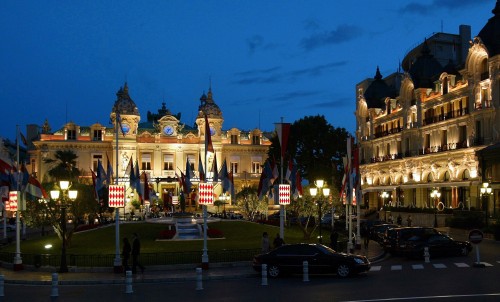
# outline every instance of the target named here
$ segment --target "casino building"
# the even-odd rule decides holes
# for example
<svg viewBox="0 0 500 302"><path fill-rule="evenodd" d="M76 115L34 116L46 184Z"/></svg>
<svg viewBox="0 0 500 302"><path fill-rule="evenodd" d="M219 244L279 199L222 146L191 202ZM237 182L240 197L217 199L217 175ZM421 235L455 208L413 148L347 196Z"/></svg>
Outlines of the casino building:
<svg viewBox="0 0 500 302"><path fill-rule="evenodd" d="M117 134L114 127L97 123L86 127L70 122L53 132L47 120L43 126L29 125L27 135L32 144L29 149L30 165L31 172L42 182L49 181L47 173L48 168L43 159L52 157L57 150L72 150L78 157L77 167L83 172L82 181L92 182L90 167L96 172L99 159L106 168L109 160L116 176L117 166L119 183L127 185L127 193L130 200L137 199L137 195L128 187L129 177L126 170L130 160L138 164L140 173L145 172L148 176L150 187L158 193L158 197L166 206L171 206L173 196L178 196L180 189L176 175L186 174L187 162L194 174L190 179L193 185L193 190L186 200L188 212L196 210L198 205L194 194L199 182L199 160L205 161L205 113L210 126L210 132L216 159L210 162L208 171L213 171L210 167L216 162L219 171L224 160L227 162L228 170L233 172L235 191L236 193L244 187L258 185L261 172L261 167L266 159L272 133L264 133L258 129L247 131L235 128L223 130L223 112L214 101L211 87L206 95L201 95L195 127L180 122L179 115L172 114L163 103L157 114L148 112L146 122L142 122L139 109L129 94L129 88L127 83L116 92L117 97L110 111L110 117L114 126L118 114L122 130ZM216 199L221 199L222 189L221 185L215 185ZM231 206L235 196L231 196L226 202ZM203 162L205 172L207 170Z"/></svg>
<svg viewBox="0 0 500 302"><path fill-rule="evenodd" d="M383 205L402 206L414 206L422 208L471 208L482 209L491 215L499 212L500 168L497 154L500 134L500 6L497 0L493 15L475 37L471 38L471 26L460 25L458 34L440 32L422 39L422 43L408 52L402 62L400 70L384 77L377 68L374 78L364 80L356 85L356 137L360 145L363 203L371 208L380 209ZM480 190L486 185L493 190Z"/></svg>

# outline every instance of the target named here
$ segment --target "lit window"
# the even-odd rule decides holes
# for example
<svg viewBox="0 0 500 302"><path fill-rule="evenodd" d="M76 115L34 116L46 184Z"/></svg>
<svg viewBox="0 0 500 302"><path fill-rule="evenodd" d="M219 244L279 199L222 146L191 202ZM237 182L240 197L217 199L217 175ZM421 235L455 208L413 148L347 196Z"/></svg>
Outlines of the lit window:
<svg viewBox="0 0 500 302"><path fill-rule="evenodd" d="M260 174L261 172L261 163L259 162L252 162L252 173Z"/></svg>
<svg viewBox="0 0 500 302"><path fill-rule="evenodd" d="M231 137L231 144L238 144L238 135L232 134Z"/></svg>
<svg viewBox="0 0 500 302"><path fill-rule="evenodd" d="M171 154L166 154L164 155L163 166L163 170L170 170L168 171L174 170L174 164L173 159L174 161L174 156Z"/></svg>
<svg viewBox="0 0 500 302"><path fill-rule="evenodd" d="M151 170L151 154L149 153L143 153L141 157L141 169L144 170Z"/></svg>
<svg viewBox="0 0 500 302"><path fill-rule="evenodd" d="M76 130L72 129L73 130L68 129L67 132L67 140L76 140Z"/></svg>
<svg viewBox="0 0 500 302"><path fill-rule="evenodd" d="M260 136L258 135L253 135L252 138L252 144L255 145L260 145Z"/></svg>
<svg viewBox="0 0 500 302"><path fill-rule="evenodd" d="M231 169L231 171L236 174L238 173L238 162L232 162L230 163Z"/></svg>
<svg viewBox="0 0 500 302"><path fill-rule="evenodd" d="M93 171L96 172L98 168L98 162L100 159L102 163L103 158L102 154L94 154L92 157L92 161Z"/></svg>

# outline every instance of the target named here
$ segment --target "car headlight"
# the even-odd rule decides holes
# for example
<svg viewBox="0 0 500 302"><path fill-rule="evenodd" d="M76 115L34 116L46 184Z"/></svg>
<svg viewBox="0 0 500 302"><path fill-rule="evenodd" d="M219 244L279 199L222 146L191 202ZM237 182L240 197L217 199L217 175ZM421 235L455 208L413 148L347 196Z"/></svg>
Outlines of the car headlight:
<svg viewBox="0 0 500 302"><path fill-rule="evenodd" d="M357 264L364 264L364 260L360 258L354 258L354 260L356 263Z"/></svg>

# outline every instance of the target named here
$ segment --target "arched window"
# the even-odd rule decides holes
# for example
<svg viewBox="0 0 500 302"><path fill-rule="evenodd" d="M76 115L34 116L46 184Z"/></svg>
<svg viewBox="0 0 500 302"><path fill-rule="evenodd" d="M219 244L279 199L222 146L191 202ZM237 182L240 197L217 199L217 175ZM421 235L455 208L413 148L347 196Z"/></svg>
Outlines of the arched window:
<svg viewBox="0 0 500 302"><path fill-rule="evenodd" d="M444 175L444 181L450 181L450 176L451 178L449 171L446 171Z"/></svg>
<svg viewBox="0 0 500 302"><path fill-rule="evenodd" d="M467 169L463 171L462 176L462 180L466 180L470 179L470 173L468 169Z"/></svg>

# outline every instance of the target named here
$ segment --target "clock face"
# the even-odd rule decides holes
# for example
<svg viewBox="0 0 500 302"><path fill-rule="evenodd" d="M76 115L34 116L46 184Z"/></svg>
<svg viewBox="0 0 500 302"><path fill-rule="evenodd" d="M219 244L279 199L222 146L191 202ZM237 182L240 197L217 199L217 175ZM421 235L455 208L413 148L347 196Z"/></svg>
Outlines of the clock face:
<svg viewBox="0 0 500 302"><path fill-rule="evenodd" d="M210 127L210 132L211 136L215 135L216 131L214 127Z"/></svg>
<svg viewBox="0 0 500 302"><path fill-rule="evenodd" d="M122 123L121 128L124 134L127 134L130 130L130 126L127 124L123 124Z"/></svg>
<svg viewBox="0 0 500 302"><path fill-rule="evenodd" d="M168 125L166 126L165 126L163 130L164 134L170 136L174 134L174 130L173 126L169 125Z"/></svg>

